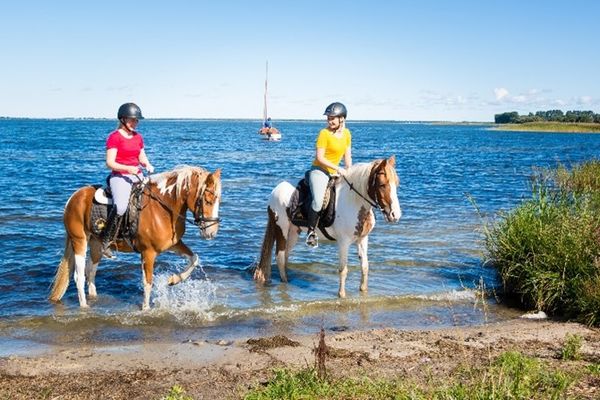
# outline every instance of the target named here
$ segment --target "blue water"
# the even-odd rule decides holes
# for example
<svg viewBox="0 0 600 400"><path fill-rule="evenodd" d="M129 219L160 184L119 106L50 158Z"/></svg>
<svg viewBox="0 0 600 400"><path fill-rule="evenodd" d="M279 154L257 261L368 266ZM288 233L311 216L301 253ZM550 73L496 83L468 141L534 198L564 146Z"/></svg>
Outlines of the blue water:
<svg viewBox="0 0 600 400"><path fill-rule="evenodd" d="M73 281L60 305L52 305L45 299L64 247L63 208L70 195L82 185L102 183L107 173L104 163L104 141L116 122L101 120L0 120L0 335L17 343L54 343L72 340L105 341L255 335L274 331L315 332L323 325L331 329L465 325L504 318L512 313L489 296L483 313L476 289L483 284L492 291L500 286L495 271L483 265L482 221L518 204L529 192L528 180L534 167L550 167L581 162L600 154L600 141L596 135L491 131L486 126L452 126L375 122L349 122L353 135L353 161L366 162L395 154L401 184L398 190L403 216L398 224L387 224L380 214L369 242L370 278L368 295L358 294L360 274L355 246L351 248L346 300L338 300L337 247L326 243L313 252L298 244L290 259L289 284L280 283L275 267L272 285L256 287L250 270L258 257L266 220L266 202L271 189L283 179L295 184L311 163L316 135L324 122L283 121L276 124L283 134L282 142L265 142L257 133L259 121L145 120L138 127L144 136L147 154L159 173L183 164L222 169L223 194L220 231L214 241L201 240L196 227L188 225L184 241L199 254L202 265L187 282L171 288L166 285L168 275L182 269L184 262L172 254L162 254L157 261L151 311L141 312L142 289L139 255L120 253L118 259L101 262L96 280L99 296L87 311L80 311Z"/></svg>

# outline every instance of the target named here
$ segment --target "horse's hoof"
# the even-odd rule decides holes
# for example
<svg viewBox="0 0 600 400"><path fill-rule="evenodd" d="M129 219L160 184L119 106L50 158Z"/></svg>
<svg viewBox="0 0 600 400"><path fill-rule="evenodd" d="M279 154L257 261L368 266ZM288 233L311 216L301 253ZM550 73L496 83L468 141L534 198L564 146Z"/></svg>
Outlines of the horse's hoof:
<svg viewBox="0 0 600 400"><path fill-rule="evenodd" d="M259 284L264 284L265 282L265 278L263 273L258 270L256 270L253 276L253 279Z"/></svg>
<svg viewBox="0 0 600 400"><path fill-rule="evenodd" d="M175 275L170 276L168 280L168 285L171 286L175 285L181 282L182 280L180 276L181 275L177 275L173 274Z"/></svg>
<svg viewBox="0 0 600 400"><path fill-rule="evenodd" d="M345 298L346 296L345 290L344 292L338 292L339 299L340 298Z"/></svg>

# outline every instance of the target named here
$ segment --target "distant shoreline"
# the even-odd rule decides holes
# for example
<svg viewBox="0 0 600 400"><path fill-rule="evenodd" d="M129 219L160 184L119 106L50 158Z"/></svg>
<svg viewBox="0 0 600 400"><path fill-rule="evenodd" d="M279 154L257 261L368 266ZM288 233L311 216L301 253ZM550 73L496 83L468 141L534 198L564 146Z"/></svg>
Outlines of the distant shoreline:
<svg viewBox="0 0 600 400"><path fill-rule="evenodd" d="M394 124L446 126L486 126L488 130L506 131L541 132L576 133L600 133L600 124L596 123L577 123L555 122L532 122L516 124L496 124L492 122L474 121L429 121L421 120L417 121L403 120L349 120L348 124L367 124L371 123L386 124ZM113 118L93 117L54 117L50 118L40 117L12 117L0 116L0 121L66 121L73 122L96 121L113 121ZM149 118L145 119L146 122L177 121L211 121L246 122L259 123L261 120L257 118L187 118L179 117L177 118ZM302 123L322 123L323 121L319 119L281 119L276 123L304 122Z"/></svg>
<svg viewBox="0 0 600 400"><path fill-rule="evenodd" d="M490 128L491 130L510 131L520 131L543 132L577 133L600 133L600 124L596 123L577 123L555 122L527 122L529 123L515 124L497 124Z"/></svg>
<svg viewBox="0 0 600 400"><path fill-rule="evenodd" d="M493 125L493 122L463 121L458 122L452 121L416 120L370 120L352 119L347 122L353 124L383 123L398 124L412 124L435 125ZM12 120L23 121L34 121L38 120L47 121L113 121L117 118L101 117L14 117L0 116L0 121L8 121ZM233 121L256 122L261 122L262 118L215 118L185 117L161 117L159 118L145 118L144 121ZM273 120L277 123L282 122L298 122L323 123L322 119L283 119Z"/></svg>

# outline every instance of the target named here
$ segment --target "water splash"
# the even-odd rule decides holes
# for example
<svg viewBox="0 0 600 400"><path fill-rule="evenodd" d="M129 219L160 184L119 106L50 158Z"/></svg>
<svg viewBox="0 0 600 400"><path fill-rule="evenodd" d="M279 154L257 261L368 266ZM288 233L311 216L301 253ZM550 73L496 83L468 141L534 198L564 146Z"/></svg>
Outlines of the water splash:
<svg viewBox="0 0 600 400"><path fill-rule="evenodd" d="M179 321L183 323L190 322L189 319L213 321L216 317L213 309L218 303L218 294L220 285L208 279L189 279L177 285L173 286L168 285L169 272L155 276L153 291L153 295L151 299L153 313L167 313L172 315Z"/></svg>

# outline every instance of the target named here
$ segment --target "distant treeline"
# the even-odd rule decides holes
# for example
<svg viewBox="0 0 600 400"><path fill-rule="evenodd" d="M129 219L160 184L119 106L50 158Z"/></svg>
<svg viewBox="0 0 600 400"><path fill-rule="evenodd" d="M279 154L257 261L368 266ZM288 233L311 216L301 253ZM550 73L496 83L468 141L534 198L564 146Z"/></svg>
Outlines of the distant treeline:
<svg viewBox="0 0 600 400"><path fill-rule="evenodd" d="M515 124L533 122L543 122L541 121L556 122L583 123L600 123L600 114L597 114L592 111L568 111L564 113L560 110L550 110L546 111L537 111L535 114L530 112L528 115L519 115L518 112L507 112L499 114L495 114L495 123L502 124L514 123Z"/></svg>

